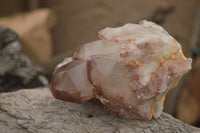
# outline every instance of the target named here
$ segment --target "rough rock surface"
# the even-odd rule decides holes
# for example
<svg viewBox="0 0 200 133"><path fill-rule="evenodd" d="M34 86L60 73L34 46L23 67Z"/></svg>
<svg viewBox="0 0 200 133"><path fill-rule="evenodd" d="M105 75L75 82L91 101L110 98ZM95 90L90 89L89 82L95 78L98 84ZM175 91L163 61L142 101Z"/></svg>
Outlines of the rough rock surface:
<svg viewBox="0 0 200 133"><path fill-rule="evenodd" d="M157 119L153 119L150 121L132 120L128 120L116 117L106 113L96 104L92 102L88 102L84 104L77 104L68 102L64 102L59 100L54 99L50 92L49 88L40 88L36 89L27 90L21 90L16 92L6 93L0 93L0 129L1 133L24 133L28 132L57 133L57 132L62 133L62 132L69 133L85 133L91 132L100 133L104 132L109 133L132 133L136 132L141 133L141 132L156 133L195 133L200 132L200 129L187 125L165 113L162 113L161 117Z"/></svg>
<svg viewBox="0 0 200 133"><path fill-rule="evenodd" d="M8 91L22 87L35 87L39 85L40 86L47 81L43 75L42 72L41 68L38 67L32 64L30 60L25 56L21 55L19 52L21 48L21 45L19 41L16 33L9 29L4 27L0 27L0 92L4 91Z"/></svg>

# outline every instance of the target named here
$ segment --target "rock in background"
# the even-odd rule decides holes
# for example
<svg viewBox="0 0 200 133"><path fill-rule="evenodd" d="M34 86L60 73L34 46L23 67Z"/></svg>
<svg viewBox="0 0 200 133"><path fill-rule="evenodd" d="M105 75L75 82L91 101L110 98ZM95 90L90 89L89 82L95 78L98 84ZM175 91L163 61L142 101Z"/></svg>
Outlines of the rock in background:
<svg viewBox="0 0 200 133"><path fill-rule="evenodd" d="M181 120L186 123L190 124L194 124L198 122L198 126L200 126L199 124L200 124L200 87L200 57L197 57L194 61L193 65L193 69L192 69L183 86L183 90L180 94L180 96L177 103L176 112L177 118Z"/></svg>
<svg viewBox="0 0 200 133"><path fill-rule="evenodd" d="M41 68L34 66L28 58L20 54L19 52L21 48L21 45L19 41L16 33L9 29L4 27L0 27L0 92L9 91L18 89L22 87L34 87L43 85L47 85L47 79L45 78Z"/></svg>
<svg viewBox="0 0 200 133"><path fill-rule="evenodd" d="M150 121L132 120L128 120L116 117L109 114L104 111L96 104L92 102L88 102L84 104L78 104L60 101L53 98L49 88L37 88L39 89L27 90L21 90L16 92L6 93L0 93L0 129L1 133L24 133L29 132L33 133L37 132L42 133L99 133L132 133L136 132L141 133L141 132L154 133L170 133L174 132L179 133L196 133L200 132L200 129L187 125L176 119L167 114L163 113L158 119L153 119Z"/></svg>
<svg viewBox="0 0 200 133"><path fill-rule="evenodd" d="M46 60L50 58L53 52L53 48L51 35L50 30L55 24L56 23L56 19L55 15L53 11L49 9L38 9L27 13L19 13L11 16L0 18L0 25L8 27L15 31L19 36L19 38L22 43L22 50L21 52L25 54L30 58L36 60Z"/></svg>
<svg viewBox="0 0 200 133"><path fill-rule="evenodd" d="M190 48L189 44L198 4L200 4L198 0L190 0L186 1L178 0L155 0L150 2L149 0L123 0L125 1L117 0L114 1L110 0L80 0L76 1L70 0L61 0L57 1L53 0L43 0L39 2L41 3L42 7L46 7L52 9L55 13L58 19L58 23L53 30L53 39L56 44L54 47L55 53L65 52L71 50L75 51L84 43L98 39L97 34L100 30L104 28L109 26L113 27L117 27L123 25L127 23L138 23L141 19L156 20L162 20L162 24L160 23L179 43L183 45L183 49L186 56L190 52Z"/></svg>

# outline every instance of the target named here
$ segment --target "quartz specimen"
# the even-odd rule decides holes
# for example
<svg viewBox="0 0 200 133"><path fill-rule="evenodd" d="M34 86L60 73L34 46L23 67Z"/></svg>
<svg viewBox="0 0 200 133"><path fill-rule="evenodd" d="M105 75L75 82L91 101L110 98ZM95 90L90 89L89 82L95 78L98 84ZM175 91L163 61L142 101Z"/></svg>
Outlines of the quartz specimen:
<svg viewBox="0 0 200 133"><path fill-rule="evenodd" d="M192 59L184 57L182 50L181 45L161 27L154 23L143 20L138 24L127 24L121 27L115 28L105 28L98 33L101 40L99 40L85 44L71 57L65 59L62 63L58 64L53 75L51 83L51 89L52 93L55 98L77 103L82 103L94 98L98 99L101 103L109 109L112 113L124 118L137 118L149 120L153 117L156 118L160 115L163 109L163 102L168 91L172 88L176 86L181 76L190 70Z"/></svg>

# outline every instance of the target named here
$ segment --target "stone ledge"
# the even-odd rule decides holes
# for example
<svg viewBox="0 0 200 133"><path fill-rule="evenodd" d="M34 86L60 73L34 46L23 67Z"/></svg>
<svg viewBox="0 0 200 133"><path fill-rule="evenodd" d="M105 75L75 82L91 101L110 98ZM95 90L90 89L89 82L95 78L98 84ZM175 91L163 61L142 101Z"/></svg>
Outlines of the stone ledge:
<svg viewBox="0 0 200 133"><path fill-rule="evenodd" d="M29 89L21 90L16 92L4 93L0 93L0 129L1 133L5 133L7 132L11 133L32 132L52 133L59 132L71 132L80 133L91 132L100 133L104 132L113 133L146 132L151 133L159 133L163 132L170 133L174 132L179 133L185 132L188 133L195 133L200 132L200 129L183 123L180 121L165 113L162 114L158 119L154 119L150 121L132 120L128 120L119 118L111 115L102 110L99 106L92 102L88 102L84 104L76 104L62 101L54 99L51 94L49 88L38 88L36 89Z"/></svg>

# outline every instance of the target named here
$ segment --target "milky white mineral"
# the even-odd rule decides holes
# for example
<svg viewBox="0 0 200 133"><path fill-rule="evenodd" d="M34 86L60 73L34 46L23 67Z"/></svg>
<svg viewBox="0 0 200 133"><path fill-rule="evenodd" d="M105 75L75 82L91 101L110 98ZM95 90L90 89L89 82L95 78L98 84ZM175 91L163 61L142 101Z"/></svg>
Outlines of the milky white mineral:
<svg viewBox="0 0 200 133"><path fill-rule="evenodd" d="M182 50L181 45L161 27L154 23L143 20L138 24L127 24L121 27L115 28L106 28L100 31L99 34L100 40L84 44L73 56L65 59L62 63L58 64L53 75L51 83L51 89L52 93L55 98L77 103L82 103L94 98L98 99L102 104L114 114L124 118L138 118L148 120L159 117L163 109L163 103L166 95L169 90L176 86L181 76L190 70L192 59L184 57Z"/></svg>

